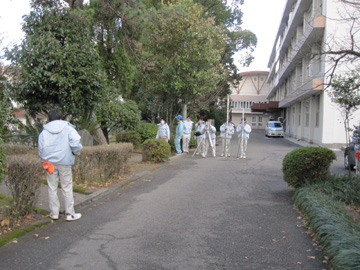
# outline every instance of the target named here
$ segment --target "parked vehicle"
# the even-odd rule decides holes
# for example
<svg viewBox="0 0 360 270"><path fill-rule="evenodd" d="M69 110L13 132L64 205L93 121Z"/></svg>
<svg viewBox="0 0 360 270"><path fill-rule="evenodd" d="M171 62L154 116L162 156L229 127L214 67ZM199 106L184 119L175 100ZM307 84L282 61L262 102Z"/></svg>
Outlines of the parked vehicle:
<svg viewBox="0 0 360 270"><path fill-rule="evenodd" d="M269 121L265 127L265 136L276 136L283 137L284 135L284 129L282 123L279 121Z"/></svg>
<svg viewBox="0 0 360 270"><path fill-rule="evenodd" d="M344 167L347 169L354 169L356 165L356 159L355 155L357 151L360 151L360 127L355 127L352 138L352 141L346 149L345 147L344 156Z"/></svg>

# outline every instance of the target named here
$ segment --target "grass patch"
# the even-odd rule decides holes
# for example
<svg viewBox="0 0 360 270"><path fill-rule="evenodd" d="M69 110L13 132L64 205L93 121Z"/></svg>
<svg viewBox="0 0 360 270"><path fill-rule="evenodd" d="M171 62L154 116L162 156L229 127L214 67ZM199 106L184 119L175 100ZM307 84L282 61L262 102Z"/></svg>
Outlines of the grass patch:
<svg viewBox="0 0 360 270"><path fill-rule="evenodd" d="M38 225L30 225L24 228L14 231L11 232L4 235L0 236L0 247L5 245L10 242L15 240L29 232L46 225L50 223L52 221L47 221L42 224Z"/></svg>
<svg viewBox="0 0 360 270"><path fill-rule="evenodd" d="M360 262L360 227L358 223L350 212L348 207L353 207L359 204L358 194L360 186L360 178L354 179L349 179L345 177L339 177L331 176L327 182L304 187L297 189L294 196L295 201L295 205L306 217L308 227L312 230L315 236L323 248L324 254L329 258L329 262L332 268L344 270L351 269L358 269Z"/></svg>

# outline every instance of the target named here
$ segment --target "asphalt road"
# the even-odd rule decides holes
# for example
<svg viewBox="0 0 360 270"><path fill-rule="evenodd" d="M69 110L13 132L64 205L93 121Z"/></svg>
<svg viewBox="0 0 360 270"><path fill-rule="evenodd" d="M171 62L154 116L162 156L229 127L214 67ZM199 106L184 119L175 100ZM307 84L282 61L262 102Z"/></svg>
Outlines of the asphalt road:
<svg viewBox="0 0 360 270"><path fill-rule="evenodd" d="M84 218L73 222L58 221L20 238L17 244L9 244L0 248L0 269L122 269L126 270L197 269L326 269L320 253L305 229L300 215L293 207L291 199L292 193L282 178L281 166L283 157L298 146L284 139L264 137L263 132L253 131L248 146L248 156L246 160L236 158L236 140L233 140L230 158L202 158L198 156L182 155L171 160L167 165L124 188L113 192L80 209Z"/></svg>

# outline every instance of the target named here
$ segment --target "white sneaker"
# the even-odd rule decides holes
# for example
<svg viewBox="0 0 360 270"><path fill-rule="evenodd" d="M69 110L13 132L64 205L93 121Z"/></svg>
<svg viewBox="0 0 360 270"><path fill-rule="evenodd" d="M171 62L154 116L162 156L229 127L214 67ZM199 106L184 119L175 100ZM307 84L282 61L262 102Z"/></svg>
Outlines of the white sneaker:
<svg viewBox="0 0 360 270"><path fill-rule="evenodd" d="M80 219L82 217L81 213L75 213L74 215L68 214L66 214L66 221L72 221Z"/></svg>
<svg viewBox="0 0 360 270"><path fill-rule="evenodd" d="M205 158L205 154L200 155L204 158Z"/></svg>
<svg viewBox="0 0 360 270"><path fill-rule="evenodd" d="M49 214L50 219L54 220L58 220L59 218L59 216L57 215Z"/></svg>
<svg viewBox="0 0 360 270"><path fill-rule="evenodd" d="M225 155L223 153L219 156L223 157Z"/></svg>

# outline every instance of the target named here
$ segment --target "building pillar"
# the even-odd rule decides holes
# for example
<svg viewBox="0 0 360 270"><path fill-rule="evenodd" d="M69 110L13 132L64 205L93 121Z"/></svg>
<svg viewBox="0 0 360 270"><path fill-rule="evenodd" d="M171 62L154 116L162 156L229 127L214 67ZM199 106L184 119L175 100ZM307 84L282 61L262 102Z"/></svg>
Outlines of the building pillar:
<svg viewBox="0 0 360 270"><path fill-rule="evenodd" d="M316 110L315 105L316 107L314 96L312 96L310 97L309 112L309 143L313 143L314 141L314 132L315 126L316 114Z"/></svg>

